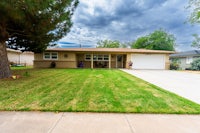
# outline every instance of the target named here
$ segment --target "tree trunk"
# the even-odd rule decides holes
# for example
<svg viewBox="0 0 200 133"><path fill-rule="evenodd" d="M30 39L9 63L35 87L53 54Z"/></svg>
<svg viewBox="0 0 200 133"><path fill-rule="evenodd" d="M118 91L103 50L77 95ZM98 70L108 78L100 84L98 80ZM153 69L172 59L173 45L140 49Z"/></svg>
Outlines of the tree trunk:
<svg viewBox="0 0 200 133"><path fill-rule="evenodd" d="M0 42L0 79L4 78L8 78L11 77L11 72L8 59L7 53L6 46L5 42Z"/></svg>

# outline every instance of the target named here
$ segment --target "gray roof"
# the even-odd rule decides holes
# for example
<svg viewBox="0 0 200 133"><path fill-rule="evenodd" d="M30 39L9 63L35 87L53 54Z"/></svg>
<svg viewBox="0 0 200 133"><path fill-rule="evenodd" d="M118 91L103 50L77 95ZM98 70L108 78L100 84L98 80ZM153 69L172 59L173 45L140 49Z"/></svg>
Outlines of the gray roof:
<svg viewBox="0 0 200 133"><path fill-rule="evenodd" d="M194 56L200 56L200 50L190 50L192 51L178 52L180 53L171 54L170 57L181 57Z"/></svg>

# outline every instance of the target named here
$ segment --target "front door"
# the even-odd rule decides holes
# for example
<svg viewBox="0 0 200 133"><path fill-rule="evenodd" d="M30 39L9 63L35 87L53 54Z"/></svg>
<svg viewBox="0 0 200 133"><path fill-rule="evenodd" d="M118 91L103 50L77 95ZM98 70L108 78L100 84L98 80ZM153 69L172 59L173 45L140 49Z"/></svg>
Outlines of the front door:
<svg viewBox="0 0 200 133"><path fill-rule="evenodd" d="M123 60L123 55L117 55L116 58L116 68L123 68L123 62L124 58Z"/></svg>

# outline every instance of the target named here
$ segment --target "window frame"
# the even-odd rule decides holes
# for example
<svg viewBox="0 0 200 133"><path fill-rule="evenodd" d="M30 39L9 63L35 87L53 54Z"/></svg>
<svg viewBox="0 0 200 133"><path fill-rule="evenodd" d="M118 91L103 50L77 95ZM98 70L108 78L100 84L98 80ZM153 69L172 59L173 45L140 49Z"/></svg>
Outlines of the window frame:
<svg viewBox="0 0 200 133"><path fill-rule="evenodd" d="M51 52L51 59L54 60L58 60L58 52ZM52 57L54 56L55 56L56 54L56 58ZM53 55L54 53L55 55Z"/></svg>
<svg viewBox="0 0 200 133"><path fill-rule="evenodd" d="M92 57L93 59L93 61L109 61L109 54L95 54L94 53L93 58L91 54L85 54L85 59L84 57L85 61L91 61ZM89 57L86 56L91 56Z"/></svg>
<svg viewBox="0 0 200 133"><path fill-rule="evenodd" d="M43 59L48 60L52 59L51 58L51 53L49 52L44 52L43 55ZM48 58L45 57L49 56L48 57ZM49 55L46 55L47 54Z"/></svg>
<svg viewBox="0 0 200 133"><path fill-rule="evenodd" d="M193 61L193 57L186 57L186 64L191 64Z"/></svg>
<svg viewBox="0 0 200 133"><path fill-rule="evenodd" d="M87 61L91 61L91 54L85 54L85 60ZM88 56L90 57L87 57Z"/></svg>
<svg viewBox="0 0 200 133"><path fill-rule="evenodd" d="M109 55L103 55L103 60L105 61L109 61Z"/></svg>
<svg viewBox="0 0 200 133"><path fill-rule="evenodd" d="M43 59L46 60L58 60L58 52L44 52L43 55ZM48 53L49 54L49 58L46 58L46 55L44 55ZM55 56L56 54L56 58L52 57L54 56ZM53 55L54 53L55 55Z"/></svg>

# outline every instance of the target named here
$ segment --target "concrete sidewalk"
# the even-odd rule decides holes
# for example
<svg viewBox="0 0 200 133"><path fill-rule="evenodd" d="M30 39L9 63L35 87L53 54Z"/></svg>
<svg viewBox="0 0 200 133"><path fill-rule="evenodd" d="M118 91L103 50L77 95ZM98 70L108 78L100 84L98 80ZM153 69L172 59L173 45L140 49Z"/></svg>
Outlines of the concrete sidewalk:
<svg viewBox="0 0 200 133"><path fill-rule="evenodd" d="M0 112L0 133L200 133L200 115L171 115L139 114L130 114L96 113L60 113L38 112Z"/></svg>
<svg viewBox="0 0 200 133"><path fill-rule="evenodd" d="M200 104L200 81L200 74L191 73L185 72L176 71L164 70L136 70L120 69L123 71L133 75L142 79L153 84L171 92L175 93L181 96L199 104Z"/></svg>

